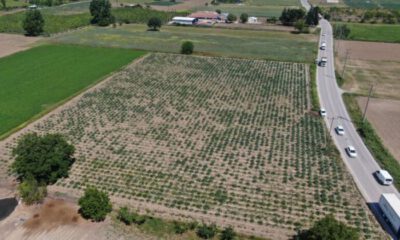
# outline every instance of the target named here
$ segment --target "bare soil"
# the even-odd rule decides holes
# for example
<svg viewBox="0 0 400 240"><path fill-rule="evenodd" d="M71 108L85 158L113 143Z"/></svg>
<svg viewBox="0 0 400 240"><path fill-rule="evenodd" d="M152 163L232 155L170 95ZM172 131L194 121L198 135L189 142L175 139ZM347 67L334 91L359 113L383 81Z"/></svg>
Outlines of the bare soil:
<svg viewBox="0 0 400 240"><path fill-rule="evenodd" d="M336 68L341 75L342 73L346 57L346 53L348 53L348 57L344 76L345 82L342 88L347 91L363 95L367 95L371 85L374 85L374 96L379 98L400 100L400 82L398 78L400 74L400 44L381 43L369 42L341 41L337 41L335 48L337 51L338 56L336 59Z"/></svg>
<svg viewBox="0 0 400 240"><path fill-rule="evenodd" d="M77 211L77 206L72 203L57 199L47 199L43 204L28 206L23 204L19 204L12 214L4 220L0 222L0 230L2 239L14 240L25 239L35 240L44 239L57 239L64 240L83 239L87 240L92 239L106 239L105 228L103 227L109 224L108 222L100 223L92 223L81 218Z"/></svg>
<svg viewBox="0 0 400 240"><path fill-rule="evenodd" d="M6 34L0 33L0 57L2 57L13 54L14 53L28 49L33 46L33 44L42 39L41 37L28 37L20 35L10 34Z"/></svg>
<svg viewBox="0 0 400 240"><path fill-rule="evenodd" d="M371 98L369 104L367 114L367 118L371 123L377 132L377 133L382 140L384 144L396 159L400 162L400 101L395 100L381 99L377 99ZM367 99L366 97L357 98L358 103L361 109L364 109Z"/></svg>
<svg viewBox="0 0 400 240"><path fill-rule="evenodd" d="M349 51L349 58L352 59L364 60L381 61L400 61L400 44L388 43L373 42L353 41L346 41L338 40L335 47L338 54L339 58L345 58L346 54L346 51Z"/></svg>

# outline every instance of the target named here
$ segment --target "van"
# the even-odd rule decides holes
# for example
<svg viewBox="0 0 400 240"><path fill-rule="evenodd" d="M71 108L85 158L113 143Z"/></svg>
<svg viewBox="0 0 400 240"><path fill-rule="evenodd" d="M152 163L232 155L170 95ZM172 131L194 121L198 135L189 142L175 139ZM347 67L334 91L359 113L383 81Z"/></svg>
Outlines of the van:
<svg viewBox="0 0 400 240"><path fill-rule="evenodd" d="M322 42L321 46L320 47L321 50L325 50L326 48L326 42Z"/></svg>
<svg viewBox="0 0 400 240"><path fill-rule="evenodd" d="M393 183L393 179L391 175L390 175L388 171L384 170L379 170L375 172L375 176L379 183L381 183L383 185L391 185Z"/></svg>

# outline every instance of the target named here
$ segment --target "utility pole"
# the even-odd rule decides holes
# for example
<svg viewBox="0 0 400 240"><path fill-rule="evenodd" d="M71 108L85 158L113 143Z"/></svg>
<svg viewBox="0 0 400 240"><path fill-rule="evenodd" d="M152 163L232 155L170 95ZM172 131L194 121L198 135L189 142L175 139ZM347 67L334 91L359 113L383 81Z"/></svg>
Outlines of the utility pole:
<svg viewBox="0 0 400 240"><path fill-rule="evenodd" d="M346 55L344 65L342 71L341 77L344 78L344 75L345 71L348 58L349 54L349 49L346 50Z"/></svg>
<svg viewBox="0 0 400 240"><path fill-rule="evenodd" d="M367 110L369 103L370 99L373 89L373 85L371 85L371 86L368 97L366 105L364 111L362 119L363 124L364 123L366 115Z"/></svg>

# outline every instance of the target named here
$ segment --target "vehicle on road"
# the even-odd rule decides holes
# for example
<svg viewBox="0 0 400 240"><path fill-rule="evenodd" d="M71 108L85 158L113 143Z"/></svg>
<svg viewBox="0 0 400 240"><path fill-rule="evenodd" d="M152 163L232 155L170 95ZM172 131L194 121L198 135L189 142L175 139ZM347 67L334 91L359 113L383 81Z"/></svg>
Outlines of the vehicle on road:
<svg viewBox="0 0 400 240"><path fill-rule="evenodd" d="M321 108L320 111L320 115L323 117L325 117L327 114L326 110L323 108Z"/></svg>
<svg viewBox="0 0 400 240"><path fill-rule="evenodd" d="M327 58L326 57L322 57L319 63L320 66L325 67L327 62Z"/></svg>
<svg viewBox="0 0 400 240"><path fill-rule="evenodd" d="M345 149L347 154L348 154L349 157L353 158L357 157L357 153L354 147L350 145L351 146L349 146Z"/></svg>
<svg viewBox="0 0 400 240"><path fill-rule="evenodd" d="M338 125L335 129L336 133L341 136L345 135L345 133L344 129L342 125Z"/></svg>
<svg viewBox="0 0 400 240"><path fill-rule="evenodd" d="M380 198L378 203L383 215L384 219L390 224L394 231L397 236L400 236L400 199L393 193L383 193Z"/></svg>
<svg viewBox="0 0 400 240"><path fill-rule="evenodd" d="M326 42L322 42L320 48L321 50L325 50L326 48Z"/></svg>
<svg viewBox="0 0 400 240"><path fill-rule="evenodd" d="M375 172L374 175L380 184L385 185L387 186L392 184L393 183L393 179L391 175L390 175L388 171L382 169Z"/></svg>

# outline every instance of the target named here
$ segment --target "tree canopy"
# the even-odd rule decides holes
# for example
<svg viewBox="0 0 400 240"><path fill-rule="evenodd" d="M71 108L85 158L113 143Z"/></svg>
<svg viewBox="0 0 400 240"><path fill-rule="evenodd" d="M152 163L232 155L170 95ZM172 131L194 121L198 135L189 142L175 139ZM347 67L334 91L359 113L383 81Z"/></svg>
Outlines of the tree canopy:
<svg viewBox="0 0 400 240"><path fill-rule="evenodd" d="M304 10L303 9L291 8L285 8L282 12L282 13L279 19L282 23L284 25L292 26L296 22L299 20L304 18L306 14Z"/></svg>
<svg viewBox="0 0 400 240"><path fill-rule="evenodd" d="M327 215L327 216L314 223L314 225L310 229L303 232L299 234L298 239L301 240L359 240L359 234L357 230L353 228L348 226L342 222L338 221L331 215Z"/></svg>
<svg viewBox="0 0 400 240"><path fill-rule="evenodd" d="M306 19L306 24L313 26L314 26L318 25L319 21L320 8L318 6L316 7L311 7L307 14Z"/></svg>
<svg viewBox="0 0 400 240"><path fill-rule="evenodd" d="M26 204L31 205L29 204L39 203L46 197L47 193L46 185L39 185L37 181L31 176L28 176L18 187L19 193L22 199Z"/></svg>
<svg viewBox="0 0 400 240"><path fill-rule="evenodd" d="M236 21L237 19L236 15L235 15L231 13L229 13L227 17L227 22L231 23Z"/></svg>
<svg viewBox="0 0 400 240"><path fill-rule="evenodd" d="M248 21L249 16L248 15L247 13L243 13L240 15L240 19L241 23L247 23Z"/></svg>
<svg viewBox="0 0 400 240"><path fill-rule="evenodd" d="M115 19L113 15L112 17L111 10L111 3L107 0L92 0L89 7L90 13L93 18L92 18L91 22L92 24L96 24L100 26L107 26L110 24L115 22Z"/></svg>
<svg viewBox="0 0 400 240"><path fill-rule="evenodd" d="M160 28L161 28L162 24L162 22L160 18L156 17L151 17L153 18L150 18L147 25L148 25L148 26L151 30L156 31Z"/></svg>
<svg viewBox="0 0 400 240"><path fill-rule="evenodd" d="M13 150L13 155L15 156L15 160L11 166L13 172L17 174L19 179L24 180L31 176L39 183L48 184L54 183L60 178L68 176L68 172L74 161L73 155L75 150L73 146L68 143L61 134L48 134L41 136L35 133L25 134L18 142L17 145Z"/></svg>
<svg viewBox="0 0 400 240"><path fill-rule="evenodd" d="M108 196L107 193L100 191L93 187L88 187L85 191L84 195L79 200L79 204L80 208L79 211L83 217L87 219L91 219L94 221L101 221L105 219L106 215L112 211L112 205Z"/></svg>
<svg viewBox="0 0 400 240"><path fill-rule="evenodd" d="M28 10L26 13L25 19L23 21L23 28L28 36L37 36L43 33L43 29L45 22L40 11L35 9L36 10Z"/></svg>

